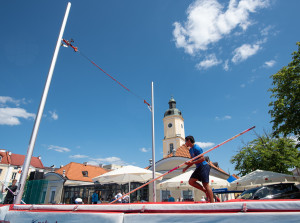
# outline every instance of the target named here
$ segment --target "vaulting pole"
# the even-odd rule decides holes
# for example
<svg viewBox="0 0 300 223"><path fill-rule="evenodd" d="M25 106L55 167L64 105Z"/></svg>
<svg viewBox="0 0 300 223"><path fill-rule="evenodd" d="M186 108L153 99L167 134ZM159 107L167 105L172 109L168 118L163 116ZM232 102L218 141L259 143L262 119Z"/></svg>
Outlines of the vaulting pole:
<svg viewBox="0 0 300 223"><path fill-rule="evenodd" d="M155 139L154 122L154 98L153 81L152 84L152 101L151 106L152 122L152 165L153 175L153 179L155 179L155 148ZM157 182L153 181L153 202L156 202L156 183Z"/></svg>
<svg viewBox="0 0 300 223"><path fill-rule="evenodd" d="M54 53L51 64L49 70L47 79L45 85L44 90L39 107L31 137L27 152L27 154L22 168L22 172L19 183L18 189L18 193L15 200L14 204L20 204L27 178L30 165L31 159L33 152L40 123L45 105L50 85L52 77L60 47L64 31L68 17L71 5L71 4L72 3L68 2L65 14L60 31L56 45Z"/></svg>
<svg viewBox="0 0 300 223"><path fill-rule="evenodd" d="M210 149L199 155L187 161L172 169L158 177L156 177L156 178L133 190L128 192L128 193L124 195L119 199L121 199L127 195L128 195L138 190L151 183L168 174L176 170L185 165L186 165L186 162L192 161L201 157L202 157L209 152L210 152L215 149L236 138L251 130L255 128L255 126L252 127L238 134L223 142ZM113 200L115 201L110 202L111 205L113 203L117 200Z"/></svg>

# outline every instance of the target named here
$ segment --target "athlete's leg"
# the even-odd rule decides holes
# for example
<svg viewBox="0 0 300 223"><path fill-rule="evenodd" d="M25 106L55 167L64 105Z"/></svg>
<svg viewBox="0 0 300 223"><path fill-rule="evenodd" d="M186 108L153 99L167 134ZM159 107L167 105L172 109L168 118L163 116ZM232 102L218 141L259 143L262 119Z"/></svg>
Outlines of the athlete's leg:
<svg viewBox="0 0 300 223"><path fill-rule="evenodd" d="M208 196L210 202L213 203L214 203L213 194L213 193L209 185L209 183L206 183L202 182L203 186L205 189L206 193Z"/></svg>

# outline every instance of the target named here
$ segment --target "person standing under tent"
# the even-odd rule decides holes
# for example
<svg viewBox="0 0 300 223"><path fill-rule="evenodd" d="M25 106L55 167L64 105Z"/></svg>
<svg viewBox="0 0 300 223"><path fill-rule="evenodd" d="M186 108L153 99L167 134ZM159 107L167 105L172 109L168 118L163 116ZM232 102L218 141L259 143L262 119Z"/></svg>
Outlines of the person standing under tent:
<svg viewBox="0 0 300 223"><path fill-rule="evenodd" d="M175 202L174 196L173 198L169 193L168 198L168 202Z"/></svg>
<svg viewBox="0 0 300 223"><path fill-rule="evenodd" d="M122 203L122 200L120 199L122 196L121 191L117 191L119 192L115 195L115 200L119 200L116 202L121 203Z"/></svg>
<svg viewBox="0 0 300 223"><path fill-rule="evenodd" d="M97 191L95 191L92 195L92 204L97 204L99 199L99 197Z"/></svg>
<svg viewBox="0 0 300 223"><path fill-rule="evenodd" d="M17 195L13 194L16 192L17 188L16 184L17 180L15 178L12 182L12 185L8 186L8 188L5 188L5 191L7 191L6 197L5 197L3 205L4 204L13 204L14 198Z"/></svg>
<svg viewBox="0 0 300 223"><path fill-rule="evenodd" d="M122 198L122 203L129 203L129 195L128 195L124 196L124 194L125 195L125 192L123 192L123 195L121 196L123 196L125 197Z"/></svg>
<svg viewBox="0 0 300 223"><path fill-rule="evenodd" d="M210 167L203 156L200 156L200 157L192 161L188 161L184 164L188 165L183 169L183 173L184 172L190 167L195 164L196 168L189 180L189 184L194 187L204 192L211 203L214 203L213 194L213 193L209 185L209 179ZM185 145L189 148L189 152L192 158L193 158L203 153L203 151L201 147L196 144L193 136L187 136L185 139ZM202 185L197 182L198 181L202 182Z"/></svg>

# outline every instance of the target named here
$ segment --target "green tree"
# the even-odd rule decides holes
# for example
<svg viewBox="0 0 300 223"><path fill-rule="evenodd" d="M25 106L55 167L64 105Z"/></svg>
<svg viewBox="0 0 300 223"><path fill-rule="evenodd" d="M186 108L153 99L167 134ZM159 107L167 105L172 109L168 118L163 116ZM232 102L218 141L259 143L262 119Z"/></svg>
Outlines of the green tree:
<svg viewBox="0 0 300 223"><path fill-rule="evenodd" d="M290 174L288 169L296 167L300 167L300 153L296 147L295 141L289 138L275 138L270 134L265 134L261 136L257 135L257 138L251 141L241 148L239 152L234 156L230 160L232 164L235 164L235 170L239 171L238 175L243 176L249 173L258 169L263 170L276 172Z"/></svg>
<svg viewBox="0 0 300 223"><path fill-rule="evenodd" d="M298 47L298 51L292 53L293 57L293 61L283 68L278 72L270 77L273 78L273 83L274 87L269 89L272 93L271 98L275 98L275 101L270 102L269 106L274 107L269 112L272 118L271 123L273 123L273 136L278 136L282 133L285 137L293 133L298 139L298 148L300 145L299 143L300 139L300 42L297 42Z"/></svg>

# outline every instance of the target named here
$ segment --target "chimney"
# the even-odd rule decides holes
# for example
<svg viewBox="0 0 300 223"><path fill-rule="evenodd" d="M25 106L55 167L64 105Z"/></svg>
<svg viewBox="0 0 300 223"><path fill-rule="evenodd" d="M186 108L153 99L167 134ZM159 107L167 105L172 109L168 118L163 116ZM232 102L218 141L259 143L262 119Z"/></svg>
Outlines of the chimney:
<svg viewBox="0 0 300 223"><path fill-rule="evenodd" d="M41 160L41 156L36 157L40 160Z"/></svg>
<svg viewBox="0 0 300 223"><path fill-rule="evenodd" d="M86 166L88 163L89 162L86 162L82 163Z"/></svg>
<svg viewBox="0 0 300 223"><path fill-rule="evenodd" d="M64 167L64 165L60 165L60 168Z"/></svg>

